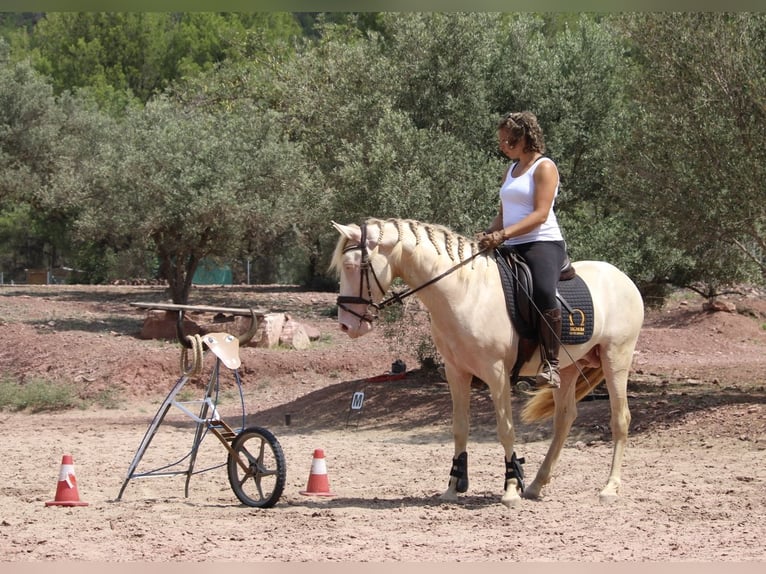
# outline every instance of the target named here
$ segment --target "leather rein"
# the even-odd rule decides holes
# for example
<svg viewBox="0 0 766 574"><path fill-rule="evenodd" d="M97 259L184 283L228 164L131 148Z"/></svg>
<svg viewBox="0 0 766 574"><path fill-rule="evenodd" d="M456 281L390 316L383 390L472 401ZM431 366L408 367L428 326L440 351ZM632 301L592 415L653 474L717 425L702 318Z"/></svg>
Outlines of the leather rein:
<svg viewBox="0 0 766 574"><path fill-rule="evenodd" d="M415 288L407 288L399 292L395 292L389 297L377 303L373 302L372 295L370 274L381 293L385 293L371 263L366 245L367 235L367 223L360 225L361 234L360 243L344 247L343 253L359 249L361 253L359 296L338 296L336 300L338 307L363 321L371 323L378 318L379 311L395 303L401 304L403 299L410 296L447 276L475 258L487 249L481 250L419 286ZM345 305L362 304L367 306L364 314L360 314ZM367 289L367 298L363 297L365 282ZM374 315L369 312L370 308L375 310Z"/></svg>

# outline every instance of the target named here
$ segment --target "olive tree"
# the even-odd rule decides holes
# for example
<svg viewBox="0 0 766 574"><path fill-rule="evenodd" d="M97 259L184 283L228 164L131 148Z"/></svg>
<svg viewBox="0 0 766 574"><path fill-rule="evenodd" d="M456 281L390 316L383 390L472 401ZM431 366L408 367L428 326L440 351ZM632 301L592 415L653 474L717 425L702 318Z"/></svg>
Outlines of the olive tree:
<svg viewBox="0 0 766 574"><path fill-rule="evenodd" d="M493 17L437 14L385 14L378 19L380 32L335 24L323 26L321 38L278 72L276 103L291 120L293 136L304 144L307 157L319 170L324 193L321 209L313 209L316 227L327 230L321 248L327 256L338 235L329 227L329 220L359 221L366 217L409 217L446 224L465 232L475 231L497 206L492 196L501 167L488 146L494 145L493 118L487 105L485 80L494 36Z"/></svg>
<svg viewBox="0 0 766 574"><path fill-rule="evenodd" d="M763 183L766 172L766 152L762 144L766 139L766 60L766 18L761 14L694 13L672 14L637 14L624 18L625 29L632 42L631 52L641 71L632 91L641 115L633 127L633 137L625 150L622 171L618 171L629 198L624 204L653 234L684 253L685 261L666 276L666 280L713 297L730 284L755 279L766 270L766 188Z"/></svg>
<svg viewBox="0 0 766 574"><path fill-rule="evenodd" d="M36 266L50 266L70 263L76 257L71 247L71 228L79 208L72 200L78 187L84 161L89 157L102 134L102 115L87 100L68 93L55 96L52 86L25 61L13 63L0 54L0 233L3 245L3 267L13 269Z"/></svg>
<svg viewBox="0 0 766 574"><path fill-rule="evenodd" d="M145 108L131 111L119 126L116 136L103 144L94 158L89 184L84 187L81 201L84 211L77 224L80 235L102 238L119 249L142 249L156 255L160 278L167 280L173 302L187 303L195 270L203 258L231 256L239 253L248 234L248 226L257 225L276 235L289 226L293 202L303 185L300 168L302 161L297 148L284 139L282 130L274 114L251 108L249 114L222 114L199 108L178 106L168 98L161 97L150 101Z"/></svg>

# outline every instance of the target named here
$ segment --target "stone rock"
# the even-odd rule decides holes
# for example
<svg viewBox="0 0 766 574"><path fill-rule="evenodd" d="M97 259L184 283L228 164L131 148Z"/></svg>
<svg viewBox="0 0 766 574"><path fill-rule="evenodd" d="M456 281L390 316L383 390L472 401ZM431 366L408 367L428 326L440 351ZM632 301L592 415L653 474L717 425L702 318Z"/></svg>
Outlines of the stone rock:
<svg viewBox="0 0 766 574"><path fill-rule="evenodd" d="M286 314L286 320L283 326L279 341L282 345L291 347L298 350L304 350L310 347L310 339L303 325L293 320Z"/></svg>
<svg viewBox="0 0 766 574"><path fill-rule="evenodd" d="M200 334L217 333L229 333L235 335L239 334L238 326L236 322L236 318L232 316L226 316L221 314L217 314L210 320L200 323Z"/></svg>
<svg viewBox="0 0 766 574"><path fill-rule="evenodd" d="M319 331L293 320L287 313L267 313L258 315L258 325L255 335L245 346L265 348L274 348L280 345L301 350L309 348L311 340L319 339ZM184 333L188 335L215 333L229 333L239 337L250 329L250 316L228 316L218 315L204 321L196 322L184 315ZM144 321L140 337L146 339L176 339L176 315L175 311L149 310Z"/></svg>
<svg viewBox="0 0 766 574"><path fill-rule="evenodd" d="M287 316L283 313L266 313L263 318L254 337L256 347L263 348L272 348L279 345L281 333Z"/></svg>
<svg viewBox="0 0 766 574"><path fill-rule="evenodd" d="M251 328L251 318L248 316L236 316L234 318L232 331L228 331L238 336L243 335ZM244 346L249 346L253 347L257 346L261 332L260 328L257 328L255 333L253 336ZM259 325L262 323L264 316L260 313L257 317Z"/></svg>
<svg viewBox="0 0 766 574"><path fill-rule="evenodd" d="M315 327L308 325L302 324L303 327L310 341L316 341L320 339L321 335L320 330Z"/></svg>
<svg viewBox="0 0 766 574"><path fill-rule="evenodd" d="M139 337L143 339L177 339L176 325L177 315L175 311L153 310L148 310ZM189 319L185 315L183 325L185 335L192 335L200 333L200 328L197 323Z"/></svg>
<svg viewBox="0 0 766 574"><path fill-rule="evenodd" d="M734 303L727 301L714 300L709 302L705 302L703 305L703 310L711 312L722 312L737 313L736 305Z"/></svg>

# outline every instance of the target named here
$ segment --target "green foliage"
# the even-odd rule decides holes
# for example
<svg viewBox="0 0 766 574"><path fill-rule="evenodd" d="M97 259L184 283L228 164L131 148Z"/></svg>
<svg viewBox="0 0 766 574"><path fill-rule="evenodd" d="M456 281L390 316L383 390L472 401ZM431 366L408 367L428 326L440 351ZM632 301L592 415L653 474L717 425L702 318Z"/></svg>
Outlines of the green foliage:
<svg viewBox="0 0 766 574"><path fill-rule="evenodd" d="M21 28L26 29L30 29L34 27L35 23L43 17L43 13L31 13L33 12L18 13L2 12L0 15L0 36L6 38L12 35L16 31Z"/></svg>
<svg viewBox="0 0 766 574"><path fill-rule="evenodd" d="M64 119L62 111L56 104L51 87L26 63L13 64L7 61L0 61L0 201L9 197L18 198L30 189L36 192L45 186L54 171L54 163L63 150L57 144L57 135Z"/></svg>
<svg viewBox="0 0 766 574"><path fill-rule="evenodd" d="M393 305L382 310L380 314L380 326L394 356L399 357L411 353L413 349L421 367L429 368L442 362L441 358L431 336L430 317L422 304L416 298L407 298L402 305ZM401 289L401 285L395 285L394 288Z"/></svg>
<svg viewBox="0 0 766 574"><path fill-rule="evenodd" d="M82 174L78 172L83 155L90 155L89 143L98 140L95 123L84 121L88 114L83 112L79 101L70 97L56 98L50 86L25 62L14 63L0 60L0 211L3 215L3 232L12 244L23 245L26 252L17 252L11 257L13 267L53 265L68 251L70 238L70 224L75 212L70 197L81 183Z"/></svg>
<svg viewBox="0 0 766 574"><path fill-rule="evenodd" d="M605 259L626 270L646 294L673 282L711 295L733 282L762 280L766 255L766 202L763 196L766 82L766 17L759 14L691 13L641 13L620 15L504 13L311 13L51 13L42 18L2 19L9 44L0 40L0 259L3 268L76 262L94 282L129 274L158 275L169 280L175 301L184 302L195 266L203 256L252 261L254 280L335 285L324 273L337 236L328 221L355 222L369 216L408 217L441 223L467 235L484 228L497 209L497 187L507 162L497 151L495 120L506 111L529 109L538 114L562 179L557 209L573 258Z"/></svg>
<svg viewBox="0 0 766 574"><path fill-rule="evenodd" d="M118 393L109 388L94 392L81 388L69 383L60 383L38 378L33 378L23 383L17 382L8 377L4 377L0 382L0 410L39 412L51 412L76 408L81 409L93 404L106 409L117 408L120 402Z"/></svg>
<svg viewBox="0 0 766 574"><path fill-rule="evenodd" d="M466 147L464 143L438 130L416 129L402 113L390 112L384 116L369 138L353 145L348 142L338 154L339 161L342 167L336 171L339 187L337 199L354 222L372 214L381 217L402 217L442 223L470 235L476 228L476 217L490 219L496 207L492 184L501 167L497 165L495 170L489 169L486 155Z"/></svg>
<svg viewBox="0 0 766 574"><path fill-rule="evenodd" d="M489 128L494 143L494 125L488 105L491 95L489 81L498 52L497 45L501 30L497 15L486 13L427 13L423 14L393 13L381 17L387 36L386 53L396 73L395 107L408 114L413 125L418 129L449 134L468 147L486 148Z"/></svg>
<svg viewBox="0 0 766 574"><path fill-rule="evenodd" d="M52 85L57 93L88 87L102 105L116 111L120 109L116 103L129 104L124 95L132 95L144 103L176 81L212 69L227 58L252 57L264 43L279 44L289 50L289 39L300 33L294 17L287 13L257 13L244 15L219 13L105 12L52 12L29 30L19 30L14 42L24 54L31 55L36 69L52 79Z"/></svg>
<svg viewBox="0 0 766 574"><path fill-rule="evenodd" d="M625 19L625 28L633 43L632 52L642 71L633 86L633 96L640 107L641 119L633 128L634 137L622 158L623 166L616 171L625 190L624 200L619 205L631 218L642 221L649 233L665 239L688 257L690 265L675 269L669 280L683 286L703 285L697 289L714 295L723 285L756 280L766 269L764 262L766 211L766 191L763 186L766 152L761 144L766 136L766 92L764 52L766 48L766 18L759 14L694 13L690 14L637 14Z"/></svg>
<svg viewBox="0 0 766 574"><path fill-rule="evenodd" d="M39 260L36 265L27 255L30 248L38 247L41 252L43 247L35 244L35 234L29 232L33 227L32 218L27 205L10 203L4 209L0 210L0 270L4 270L4 282L24 281L23 271L28 267L39 267Z"/></svg>
<svg viewBox="0 0 766 574"><path fill-rule="evenodd" d="M121 136L103 145L92 167L93 179L81 200L83 211L78 220L79 236L100 240L119 249L152 250L158 257L160 277L168 281L174 302L186 304L193 275L200 260L207 257L232 257L248 245L249 250L270 252L283 235L290 232L292 205L305 172L295 168L302 163L297 148L284 140L276 115L250 107L247 113L229 115L199 108L182 108L166 98L157 98L142 109L129 112L117 128Z"/></svg>
<svg viewBox="0 0 766 574"><path fill-rule="evenodd" d="M34 379L22 384L20 384L5 378L0 384L0 410L7 410L18 411L27 409L33 412L54 411L82 407L83 403L70 386L39 379Z"/></svg>

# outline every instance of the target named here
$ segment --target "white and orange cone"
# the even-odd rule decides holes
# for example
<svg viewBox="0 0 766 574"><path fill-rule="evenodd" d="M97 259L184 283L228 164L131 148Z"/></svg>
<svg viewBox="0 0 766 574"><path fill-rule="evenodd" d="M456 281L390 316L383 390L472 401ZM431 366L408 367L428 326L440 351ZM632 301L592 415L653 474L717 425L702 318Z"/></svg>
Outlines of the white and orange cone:
<svg viewBox="0 0 766 574"><path fill-rule="evenodd" d="M326 496L334 496L330 489L324 453L323 449L315 449L313 457L311 469L306 490L299 492L303 495Z"/></svg>
<svg viewBox="0 0 766 574"><path fill-rule="evenodd" d="M71 455L65 454L62 459L55 500L46 502L44 506L66 506L70 507L79 506L87 506L89 503L80 501L74 469L73 460Z"/></svg>

